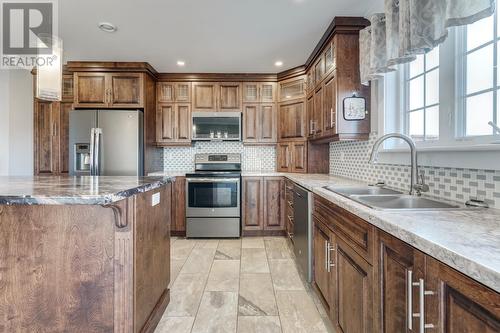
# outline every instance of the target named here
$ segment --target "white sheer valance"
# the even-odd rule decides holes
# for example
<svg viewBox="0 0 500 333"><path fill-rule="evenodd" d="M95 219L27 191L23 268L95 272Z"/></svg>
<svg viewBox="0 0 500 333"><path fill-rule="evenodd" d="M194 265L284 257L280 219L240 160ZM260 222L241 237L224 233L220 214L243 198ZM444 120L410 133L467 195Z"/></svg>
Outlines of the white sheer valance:
<svg viewBox="0 0 500 333"><path fill-rule="evenodd" d="M371 80L379 78L384 74L394 69L395 65L409 62L415 59L416 55L427 52L443 42L447 37L449 27L470 24L493 14L495 9L495 0L385 0L385 13L375 14L370 17L371 26L360 31L360 66L361 82L366 85Z"/></svg>

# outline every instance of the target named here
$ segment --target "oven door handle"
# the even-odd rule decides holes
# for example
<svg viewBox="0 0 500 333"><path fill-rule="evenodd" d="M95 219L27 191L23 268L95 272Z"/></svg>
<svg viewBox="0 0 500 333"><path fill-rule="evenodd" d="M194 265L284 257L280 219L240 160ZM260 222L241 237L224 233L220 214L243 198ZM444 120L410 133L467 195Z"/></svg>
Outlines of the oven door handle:
<svg viewBox="0 0 500 333"><path fill-rule="evenodd" d="M189 183L215 183L219 182L230 183L236 183L240 181L240 179L238 178L189 178L185 180Z"/></svg>

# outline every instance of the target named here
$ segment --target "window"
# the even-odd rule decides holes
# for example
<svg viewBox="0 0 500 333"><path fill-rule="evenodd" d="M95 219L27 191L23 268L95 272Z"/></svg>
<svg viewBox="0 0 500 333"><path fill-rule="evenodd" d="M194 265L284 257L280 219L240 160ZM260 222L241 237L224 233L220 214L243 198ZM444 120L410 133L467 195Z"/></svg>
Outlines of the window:
<svg viewBox="0 0 500 333"><path fill-rule="evenodd" d="M419 55L416 60L405 66L405 90L406 94L405 103L405 132L417 141L422 141L435 140L439 139L439 47L436 48L424 55Z"/></svg>
<svg viewBox="0 0 500 333"><path fill-rule="evenodd" d="M499 98L500 71L496 70L499 61L500 27L498 23L498 14L493 15L466 27L462 37L462 49L460 53L463 73L461 77L464 83L461 91L463 98L460 105L462 111L457 126L457 132L459 137L489 136L494 134L493 128L487 123L491 121L498 124L500 103Z"/></svg>

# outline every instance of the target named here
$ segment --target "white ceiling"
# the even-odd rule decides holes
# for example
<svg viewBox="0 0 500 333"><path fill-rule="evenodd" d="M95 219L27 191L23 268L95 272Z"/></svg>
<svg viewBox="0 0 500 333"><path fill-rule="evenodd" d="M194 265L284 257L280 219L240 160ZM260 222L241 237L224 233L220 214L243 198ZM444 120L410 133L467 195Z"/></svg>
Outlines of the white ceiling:
<svg viewBox="0 0 500 333"><path fill-rule="evenodd" d="M304 64L310 54L335 16L365 16L383 9L383 0L84 0L61 0L59 4L59 30L64 42L65 60L108 61L147 61L159 72L275 73ZM97 28L98 22L111 22L119 28L115 33L103 32ZM284 63L283 68L275 68L274 62L281 59ZM185 60L186 66L181 68L176 65L177 60Z"/></svg>

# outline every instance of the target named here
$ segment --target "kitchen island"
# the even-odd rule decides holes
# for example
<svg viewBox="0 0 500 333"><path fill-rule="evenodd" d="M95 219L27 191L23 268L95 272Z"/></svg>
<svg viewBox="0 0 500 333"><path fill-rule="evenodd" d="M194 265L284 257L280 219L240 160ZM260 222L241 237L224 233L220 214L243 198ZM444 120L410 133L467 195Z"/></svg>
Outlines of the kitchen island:
<svg viewBox="0 0 500 333"><path fill-rule="evenodd" d="M0 332L152 332L169 302L170 256L171 177L47 177L0 177Z"/></svg>

